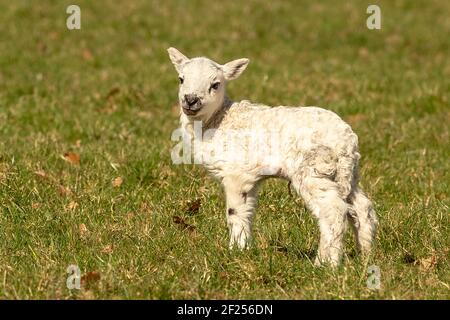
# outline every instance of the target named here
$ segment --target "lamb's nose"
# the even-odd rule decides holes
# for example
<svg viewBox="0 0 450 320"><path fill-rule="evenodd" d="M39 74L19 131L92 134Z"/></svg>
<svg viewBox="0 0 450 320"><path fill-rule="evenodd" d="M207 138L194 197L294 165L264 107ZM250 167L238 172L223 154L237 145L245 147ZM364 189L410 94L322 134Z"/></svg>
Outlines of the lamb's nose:
<svg viewBox="0 0 450 320"><path fill-rule="evenodd" d="M188 94L184 96L186 102L188 106L192 106L196 104L199 100L199 98L194 94Z"/></svg>

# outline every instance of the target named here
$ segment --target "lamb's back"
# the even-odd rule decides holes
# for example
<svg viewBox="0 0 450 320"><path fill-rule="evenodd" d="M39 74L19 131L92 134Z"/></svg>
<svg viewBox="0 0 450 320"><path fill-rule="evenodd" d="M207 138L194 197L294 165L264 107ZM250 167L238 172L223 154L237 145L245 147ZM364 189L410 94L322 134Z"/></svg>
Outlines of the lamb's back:
<svg viewBox="0 0 450 320"><path fill-rule="evenodd" d="M232 105L225 118L220 129L243 130L254 132L270 132L284 138L287 143L292 143L292 139L297 139L304 148L308 148L310 144L324 145L333 149L340 149L348 144L357 144L357 137L353 132L350 126L332 111L313 106L303 107L296 107L282 106L272 107L260 104L251 103L247 101L242 101Z"/></svg>

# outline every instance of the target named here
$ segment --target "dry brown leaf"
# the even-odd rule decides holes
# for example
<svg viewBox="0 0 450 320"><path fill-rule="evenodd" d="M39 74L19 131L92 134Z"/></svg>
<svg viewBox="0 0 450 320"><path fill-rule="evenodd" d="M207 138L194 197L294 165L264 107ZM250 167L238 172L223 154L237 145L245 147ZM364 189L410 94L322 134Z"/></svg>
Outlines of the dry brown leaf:
<svg viewBox="0 0 450 320"><path fill-rule="evenodd" d="M199 210L201 205L201 200L200 198L193 201L188 202L185 212L188 214L192 215L198 213Z"/></svg>
<svg viewBox="0 0 450 320"><path fill-rule="evenodd" d="M93 55L91 51L87 49L84 49L82 52L82 56L84 60L89 61L91 61L93 59Z"/></svg>
<svg viewBox="0 0 450 320"><path fill-rule="evenodd" d="M181 227L183 230L187 230L191 232L195 231L195 226L193 226L185 222L185 221L182 217L178 216L173 216L173 222Z"/></svg>
<svg viewBox="0 0 450 320"><path fill-rule="evenodd" d="M118 177L114 179L113 178L112 185L115 187L119 187L121 186L123 182L123 178L122 177Z"/></svg>
<svg viewBox="0 0 450 320"><path fill-rule="evenodd" d="M406 263L412 264L419 267L420 270L424 272L430 271L436 267L438 262L441 257L440 256L441 253L439 253L436 251L432 251L431 255L427 257L421 258L417 258L414 256L408 253L404 256L403 261Z"/></svg>
<svg viewBox="0 0 450 320"><path fill-rule="evenodd" d="M116 87L115 87L111 89L108 93L106 97L107 101L108 100L119 93L120 92L120 88Z"/></svg>
<svg viewBox="0 0 450 320"><path fill-rule="evenodd" d="M84 286L88 286L100 280L101 278L101 276L99 272L95 271L90 271L92 272L88 272L82 276L80 280L82 285Z"/></svg>
<svg viewBox="0 0 450 320"><path fill-rule="evenodd" d="M74 209L78 208L79 204L77 202L73 201L72 201L67 205L67 209L72 210L76 210Z"/></svg>
<svg viewBox="0 0 450 320"><path fill-rule="evenodd" d="M433 254L432 256L425 258L419 259L417 262L417 263L422 271L429 271L434 268L437 264L438 260L437 256Z"/></svg>
<svg viewBox="0 0 450 320"><path fill-rule="evenodd" d="M363 114L353 114L355 115L350 115L344 118L350 125L355 125L361 122L366 120L367 119L367 115Z"/></svg>
<svg viewBox="0 0 450 320"><path fill-rule="evenodd" d="M70 189L65 187L62 185L58 185L57 190L58 188L58 192L60 196L65 196L69 194L70 194Z"/></svg>
<svg viewBox="0 0 450 320"><path fill-rule="evenodd" d="M32 202L31 206L33 210L34 209L37 209L41 207L43 205L40 203L36 202Z"/></svg>
<svg viewBox="0 0 450 320"><path fill-rule="evenodd" d="M102 253L111 254L113 251L113 249L111 245L106 245L108 246L103 247L101 251Z"/></svg>
<svg viewBox="0 0 450 320"><path fill-rule="evenodd" d="M39 171L35 171L34 174L39 178L43 179L47 179L47 174L42 170L37 170Z"/></svg>
<svg viewBox="0 0 450 320"><path fill-rule="evenodd" d="M80 155L76 153L70 151L65 153L64 154L62 158L66 161L74 165L79 165L80 163Z"/></svg>
<svg viewBox="0 0 450 320"><path fill-rule="evenodd" d="M80 235L82 238L86 238L88 234L89 231L88 230L85 224L83 223L82 222L79 226L79 231Z"/></svg>

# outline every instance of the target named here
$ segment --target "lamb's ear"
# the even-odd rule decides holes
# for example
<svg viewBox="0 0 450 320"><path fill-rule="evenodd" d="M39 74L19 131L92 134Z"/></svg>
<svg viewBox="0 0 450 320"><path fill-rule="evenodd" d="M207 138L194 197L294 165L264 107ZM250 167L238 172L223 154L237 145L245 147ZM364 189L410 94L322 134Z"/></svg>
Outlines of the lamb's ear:
<svg viewBox="0 0 450 320"><path fill-rule="evenodd" d="M229 81L229 80L233 80L239 77L246 68L249 62L249 59L243 58L241 59L234 60L230 62L229 62L222 66L224 75L226 80Z"/></svg>
<svg viewBox="0 0 450 320"><path fill-rule="evenodd" d="M177 70L178 71L179 71L180 65L188 61L189 59L178 50L172 47L171 47L167 49L170 59Z"/></svg>

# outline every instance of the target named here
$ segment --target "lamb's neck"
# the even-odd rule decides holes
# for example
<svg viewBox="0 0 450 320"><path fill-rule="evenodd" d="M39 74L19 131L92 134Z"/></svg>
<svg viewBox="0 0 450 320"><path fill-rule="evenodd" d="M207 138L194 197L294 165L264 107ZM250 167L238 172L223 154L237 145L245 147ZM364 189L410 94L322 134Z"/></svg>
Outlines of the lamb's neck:
<svg viewBox="0 0 450 320"><path fill-rule="evenodd" d="M202 132L206 131L205 130L218 128L228 110L234 102L226 95L220 107L207 119L202 122ZM183 112L180 117L180 121L182 129L186 132L195 137L196 130L194 130L194 121L201 121L188 118Z"/></svg>

